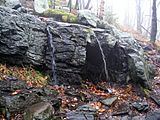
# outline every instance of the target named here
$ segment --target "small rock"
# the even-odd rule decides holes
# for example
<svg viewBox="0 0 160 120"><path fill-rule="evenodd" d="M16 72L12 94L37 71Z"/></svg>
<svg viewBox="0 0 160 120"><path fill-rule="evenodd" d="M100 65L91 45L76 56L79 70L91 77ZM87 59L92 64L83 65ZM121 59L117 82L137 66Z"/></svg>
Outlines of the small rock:
<svg viewBox="0 0 160 120"><path fill-rule="evenodd" d="M76 109L79 111L85 111L92 112L96 112L97 110L91 106L87 104L85 105L80 106Z"/></svg>
<svg viewBox="0 0 160 120"><path fill-rule="evenodd" d="M98 27L97 26L98 21L100 21L98 17L92 12L89 10L79 10L78 13L78 22L81 24L90 26L94 27Z"/></svg>
<svg viewBox="0 0 160 120"><path fill-rule="evenodd" d="M24 115L24 119L27 120L32 120L36 119L37 120L37 119L41 120L45 120L48 119L53 115L54 111L54 110L51 104L47 102L42 102L35 104L27 108Z"/></svg>
<svg viewBox="0 0 160 120"><path fill-rule="evenodd" d="M107 106L111 106L118 98L119 97L111 97L113 98L108 98L104 100L103 100L100 102Z"/></svg>
<svg viewBox="0 0 160 120"><path fill-rule="evenodd" d="M134 102L132 105L136 110L140 112L144 112L148 111L149 107L148 103L144 102Z"/></svg>
<svg viewBox="0 0 160 120"><path fill-rule="evenodd" d="M68 113L67 114L67 120L95 120L94 115L93 113L87 112L70 112Z"/></svg>

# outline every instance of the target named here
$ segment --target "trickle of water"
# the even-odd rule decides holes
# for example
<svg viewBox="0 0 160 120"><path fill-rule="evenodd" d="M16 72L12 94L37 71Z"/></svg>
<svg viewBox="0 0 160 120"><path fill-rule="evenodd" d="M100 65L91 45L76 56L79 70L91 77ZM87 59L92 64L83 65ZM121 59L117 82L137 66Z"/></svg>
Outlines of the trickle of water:
<svg viewBox="0 0 160 120"><path fill-rule="evenodd" d="M57 81L56 72L56 66L54 52L55 54L55 48L52 42L53 38L52 33L51 35L50 29L51 29L49 25L47 25L47 30L46 28L48 36L48 42L47 40L48 44L49 51L51 51L51 63L52 69L51 67L52 71L52 76L51 76L52 78L51 81L52 79L51 84L57 85L60 83Z"/></svg>
<svg viewBox="0 0 160 120"><path fill-rule="evenodd" d="M104 52L102 48L101 44L94 32L95 31L91 31L91 33L96 39L97 44L98 42L98 46L100 50L103 62L103 65L105 74L106 80L109 80L108 72L106 64Z"/></svg>

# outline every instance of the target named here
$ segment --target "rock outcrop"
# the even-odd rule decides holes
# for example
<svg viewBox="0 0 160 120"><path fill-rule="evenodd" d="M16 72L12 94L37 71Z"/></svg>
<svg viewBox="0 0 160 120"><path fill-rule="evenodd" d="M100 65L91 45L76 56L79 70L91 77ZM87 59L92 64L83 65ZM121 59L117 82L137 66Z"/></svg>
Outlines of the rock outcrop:
<svg viewBox="0 0 160 120"><path fill-rule="evenodd" d="M12 10L8 8L0 7L0 62L4 62L10 64L30 65L51 69L51 55L55 55L56 69L57 79L62 83L70 83L75 84L79 83L83 79L88 79L94 81L106 80L104 68L107 68L109 80L112 81L116 81L122 83L127 83L129 80L147 85L148 80L151 78L151 70L145 60L143 56L143 51L140 45L132 37L127 34L122 32L111 26L106 26L105 29L91 28L77 24L71 24L56 22L51 20L51 19L46 22L41 21L40 19L34 16L22 13ZM55 53L49 50L47 44L47 38L48 40L46 29L47 25L49 25L51 29L50 31L53 39L51 44L55 46ZM106 66L104 67L104 62L102 58L102 52L103 52L105 59ZM97 40L99 41L100 45L98 45ZM94 34L90 34L92 30ZM102 49L102 51L100 50L100 46Z"/></svg>
<svg viewBox="0 0 160 120"><path fill-rule="evenodd" d="M100 41L103 51L105 55L106 64L108 71L109 76L111 81L116 81L121 83L125 83L131 80L135 82L136 83L140 83L146 87L148 82L153 76L153 71L150 67L150 66L146 61L144 57L144 55L142 47L136 42L134 38L133 38L128 34L120 31L115 28L111 26L107 28L102 30L103 29L94 29L94 31L96 35L93 39L94 42L90 43L87 47L87 62L86 60L87 65L87 69L88 75L86 75L91 77L89 79L95 79L99 80L99 74L104 72L104 69L102 60L100 54L100 50L98 54L98 51L97 44L95 39L98 39ZM105 74L101 74L101 79L106 79L102 76ZM95 73L100 73L96 76L92 76L97 74Z"/></svg>

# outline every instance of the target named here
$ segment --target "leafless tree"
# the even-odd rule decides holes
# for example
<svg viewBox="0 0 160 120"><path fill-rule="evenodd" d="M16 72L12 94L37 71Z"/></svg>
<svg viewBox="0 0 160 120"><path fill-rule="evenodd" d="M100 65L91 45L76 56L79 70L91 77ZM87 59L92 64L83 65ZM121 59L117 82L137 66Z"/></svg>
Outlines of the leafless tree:
<svg viewBox="0 0 160 120"><path fill-rule="evenodd" d="M91 1L92 0L88 0L87 5L86 3L85 9L89 9L89 8Z"/></svg>
<svg viewBox="0 0 160 120"><path fill-rule="evenodd" d="M157 31L157 13L156 0L153 0L152 9L152 17L151 26L151 30L150 41L154 43L156 39Z"/></svg>
<svg viewBox="0 0 160 120"><path fill-rule="evenodd" d="M141 4L141 0L136 0L136 6L137 10L136 8L137 16L137 32L138 30L141 34L142 32L142 26L141 28L142 24L141 26L142 22L142 17Z"/></svg>
<svg viewBox="0 0 160 120"><path fill-rule="evenodd" d="M91 0L88 0L86 6L84 0L76 0L75 7L74 8L78 10L86 9L90 9L90 6ZM69 1L69 5L71 3L70 0Z"/></svg>

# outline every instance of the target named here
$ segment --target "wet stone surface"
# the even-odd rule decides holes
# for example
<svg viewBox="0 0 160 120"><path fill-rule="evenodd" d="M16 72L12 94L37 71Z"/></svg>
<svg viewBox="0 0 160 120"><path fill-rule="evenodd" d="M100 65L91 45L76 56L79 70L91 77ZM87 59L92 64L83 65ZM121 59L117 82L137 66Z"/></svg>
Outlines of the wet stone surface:
<svg viewBox="0 0 160 120"><path fill-rule="evenodd" d="M132 103L132 105L137 111L142 112L147 112L149 110L149 106L148 103L144 102L136 102Z"/></svg>
<svg viewBox="0 0 160 120"><path fill-rule="evenodd" d="M98 111L97 110L91 106L86 104L86 105L79 106L76 110L79 111L94 112Z"/></svg>

